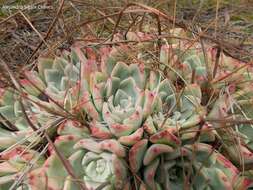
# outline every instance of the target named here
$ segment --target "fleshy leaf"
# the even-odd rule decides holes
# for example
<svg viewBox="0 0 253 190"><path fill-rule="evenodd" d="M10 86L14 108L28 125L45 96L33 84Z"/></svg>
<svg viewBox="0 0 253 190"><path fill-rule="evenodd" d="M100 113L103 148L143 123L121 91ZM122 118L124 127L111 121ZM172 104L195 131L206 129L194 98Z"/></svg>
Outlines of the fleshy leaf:
<svg viewBox="0 0 253 190"><path fill-rule="evenodd" d="M143 133L144 132L143 128L140 128L138 129L133 133L131 135L125 136L121 136L118 140L121 144L126 145L132 145L136 143L142 139Z"/></svg>
<svg viewBox="0 0 253 190"><path fill-rule="evenodd" d="M145 154L143 161L143 164L146 166L150 164L150 162L152 162L155 158L161 154L165 153L169 153L173 152L173 148L170 147L170 146L162 144L154 144L150 146Z"/></svg>
<svg viewBox="0 0 253 190"><path fill-rule="evenodd" d="M146 149L147 149L148 141L146 139L142 139L144 140L141 140L133 145L134 146L130 149L129 154L129 161L131 169L134 172L138 172L142 165L142 163Z"/></svg>
<svg viewBox="0 0 253 190"><path fill-rule="evenodd" d="M124 157L126 156L126 152L124 147L117 141L113 139L109 139L111 140L105 140L99 143L99 145L102 150L106 150L115 154L119 157Z"/></svg>

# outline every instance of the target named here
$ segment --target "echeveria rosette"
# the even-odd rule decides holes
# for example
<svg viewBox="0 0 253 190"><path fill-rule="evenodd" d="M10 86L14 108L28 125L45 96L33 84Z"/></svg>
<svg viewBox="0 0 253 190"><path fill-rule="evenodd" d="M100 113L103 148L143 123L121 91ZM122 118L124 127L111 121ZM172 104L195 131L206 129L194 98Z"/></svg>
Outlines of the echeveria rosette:
<svg viewBox="0 0 253 190"><path fill-rule="evenodd" d="M0 106L0 110L2 121L2 122L5 126L11 130L16 130L14 129L21 130L27 128L27 123L24 117L24 112L23 114L22 109L20 103L20 97L18 94L18 92L13 89L1 89L2 94L1 92ZM24 105L24 106L28 106L28 105ZM30 106L31 106L31 104L29 105Z"/></svg>
<svg viewBox="0 0 253 190"><path fill-rule="evenodd" d="M164 45L161 51L160 61L165 64L169 63L172 68L178 72L177 73L170 71L168 76L171 76L173 81L177 81L179 79L184 80L185 86L193 80L200 84L204 96L208 96L212 94L213 98L220 96L216 101L216 103L211 102L212 111L208 114L208 118L213 119L223 119L225 118L234 120L238 119L251 120L252 89L252 68L248 64L247 66L242 63L223 54L220 54L219 61L219 65L215 69L216 59L216 53L215 49L208 47L205 51L205 56L199 44L195 44L192 46L187 46L187 42L183 42L179 44ZM242 124L238 125L225 123L227 125L231 125L231 127L219 130L213 130L212 139L217 137L225 144L223 145L234 162L239 163L243 165L252 163L253 154L252 153L252 140L251 136L252 132L252 126L248 124ZM212 122L208 124L213 128L223 128L224 123ZM209 67L209 72L211 72L211 81L208 77L207 64ZM188 136L187 138L191 137L194 133L190 134L184 133ZM236 137L232 139L231 134L232 134ZM222 96L222 91L226 95ZM213 100L211 96L209 100ZM226 86L229 88L224 88Z"/></svg>
<svg viewBox="0 0 253 190"><path fill-rule="evenodd" d="M34 124L38 124L38 119L34 116L39 112L39 108L34 104L26 100L25 98L21 99L19 93L13 89L7 88L5 89L1 89L2 93L0 101L0 108L1 120L2 124L0 124L0 150L7 148L14 144L18 143L22 144L29 141L34 143L39 142L40 138L38 134L34 133L32 129L29 126L24 114L25 109L27 116ZM21 105L21 100L23 105L24 111ZM40 120L44 120L41 117Z"/></svg>
<svg viewBox="0 0 253 190"><path fill-rule="evenodd" d="M162 45L160 53L160 61L164 66L160 68L165 71L172 81L176 81L179 79L188 84L190 84L193 76L192 74L194 71L194 80L199 84L203 84L207 79L207 73L204 55L202 51L200 46L196 44L190 45L189 43L185 42L180 42L176 44L166 44ZM208 50L209 53L212 50ZM170 69L173 68L172 70Z"/></svg>
<svg viewBox="0 0 253 190"><path fill-rule="evenodd" d="M127 185L128 170L125 162L123 159L126 155L124 147L115 140L105 140L101 142L96 142L89 139L81 139L75 146L89 151L84 156L82 161L82 165L84 169L84 175L83 179L88 189L95 189L103 183L108 182L108 185L103 189L123 189L124 186ZM90 145L86 146L90 143Z"/></svg>
<svg viewBox="0 0 253 190"><path fill-rule="evenodd" d="M77 61L77 54L73 51L72 51L70 63L65 57L55 59L43 58L39 59L38 64L37 71L27 71L25 74L25 79L20 79L19 82L22 88L18 90L10 89L5 89L2 97L1 98L1 103L0 112L4 119L3 123L6 124L0 130L1 149L6 148L14 144L26 144L35 145L42 140L41 136L42 130L46 129L50 125L58 118L54 115L61 116L66 110L71 112L73 107L76 103L74 97L75 88L79 75L79 71L80 61ZM38 128L40 132L34 132L26 118L26 117ZM55 126L48 128L47 131L49 135L55 132ZM23 107L21 104L22 100Z"/></svg>
<svg viewBox="0 0 253 190"><path fill-rule="evenodd" d="M82 183L86 186L87 190L93 190L102 185L106 185L101 189L106 190L120 190L127 184L128 172L127 166L124 160L126 156L126 149L118 142L116 140L110 139L102 141L90 138L87 128L73 121L67 121L58 128L58 136L54 143L56 147L68 161L71 165L74 171L75 175L78 179L73 179L66 170L55 152L52 149L50 155L42 167L40 176L35 176L32 172L32 178L33 186L38 186L45 187L45 189L50 189L58 190L63 189L68 190L79 189L78 183Z"/></svg>
<svg viewBox="0 0 253 190"><path fill-rule="evenodd" d="M252 168L250 166L253 162L252 136L251 136L253 129L250 124L239 124L218 122L213 124L213 127L220 130L217 130L218 137L223 143L222 147L225 152L232 161L236 164L247 170ZM213 108L210 112L207 117L209 119L218 119L223 120L228 119L235 120L240 119L244 119L248 120L250 116L244 115L242 116L241 114L237 115L238 112L244 112L243 107L235 103L235 99L233 99L232 92L230 91L231 95L227 94L221 95L218 99L213 106ZM233 108L233 106L238 106L237 108ZM231 112L234 113L231 117Z"/></svg>
<svg viewBox="0 0 253 190"><path fill-rule="evenodd" d="M226 67L226 72L215 80L218 87L225 83L227 86L224 90L224 92L220 94L216 101L212 106L212 109L209 114L207 118L212 119L218 119L223 120L225 119L237 121L238 120L250 120L253 118L252 111L252 96L253 98L252 89L252 68L248 65L243 65L239 62L231 58L222 55L222 62L225 69ZM216 128L221 128L223 129L217 130L219 137L223 143L223 147L225 151L234 163L242 167L247 170L251 168L250 166L253 162L253 140L252 142L253 128L250 123L239 123L219 122L212 125ZM235 137L230 137L232 133ZM235 73L232 76L231 73Z"/></svg>
<svg viewBox="0 0 253 190"><path fill-rule="evenodd" d="M215 76L209 87L212 89L215 96L223 90L225 84L236 91L226 90L227 95L225 99L222 97L214 104L212 104L213 110L209 115L213 119L223 119L231 114L234 115L231 119L239 118L250 119L251 96L252 96L251 90L252 70L249 66L244 66L237 61L222 54L220 55L220 63ZM184 79L185 85L194 77L196 82L203 84L203 82L207 82L207 73L204 59L203 58L203 53L201 49L197 50L197 47L194 46L193 50L191 49L185 53L183 53L179 60L175 55L171 57L176 60L169 60L169 56L172 50L171 47L176 48L173 46L164 46L161 52L161 62L165 64L169 62L177 72L178 70L175 66L185 65L183 68L184 73L178 72L179 73L172 72L177 76L176 78ZM234 134L238 137L242 137L242 144L246 143L248 146L241 145L237 148L236 147L232 148L231 143L228 146L231 153L236 153L235 148L236 149L241 148L246 157L246 162L251 160L251 149L245 148L250 146L251 142L250 133L251 135L251 128L244 124L245 125L237 125L236 130L230 129L230 134ZM214 68L215 60L215 51L211 48L206 50L208 63L212 70ZM222 141L226 139L231 142L231 136L225 137L224 134L224 130L218 130ZM224 124L208 123L209 127L221 126ZM216 131L212 136L213 140L217 135ZM206 92L202 85L200 90L206 93ZM187 138L195 136L192 132ZM237 157L237 161L239 159L238 155L232 157ZM180 46L184 50L185 46ZM180 51L181 50L175 50L175 52ZM239 116L243 114L243 117ZM194 129L200 129L199 127ZM201 127L201 128L203 132L203 127ZM195 73L193 74L193 69Z"/></svg>
<svg viewBox="0 0 253 190"><path fill-rule="evenodd" d="M243 65L240 61L238 61L221 53L219 54L218 66L216 62L217 60L217 49L212 47L210 44L204 46L204 52L201 44L197 42L192 43L182 40L177 43L174 42L170 44L165 43L162 47L160 53L160 61L163 65L167 65L165 71L172 81L180 80L185 83L189 84L193 81L201 85L205 85L208 81L208 88L222 88L226 82L236 81L235 78L240 81L242 80L238 76L242 71L242 69L236 70ZM229 73L233 72L233 75L229 74ZM229 78L225 76L230 75Z"/></svg>
<svg viewBox="0 0 253 190"><path fill-rule="evenodd" d="M21 83L26 91L30 94L35 96L42 100L44 104L48 106L51 104L56 109L60 109L59 106L55 105L55 102L62 106L69 111L74 105L74 98L77 98L73 94L73 87L76 86L80 78L81 62L76 52L72 50L67 57L57 57L53 59L47 58L40 58L38 61L38 71L28 71L25 73L26 79L21 80ZM47 100L50 104L46 104ZM41 98L45 97L46 99Z"/></svg>
<svg viewBox="0 0 253 190"><path fill-rule="evenodd" d="M16 146L16 147L10 150L1 153L0 156L1 160L0 163L0 184L1 190L9 190L11 187L15 189L20 190L22 189L27 190L31 188L31 184L30 186L28 179L27 181L27 175L29 172L39 170L39 169L42 165L44 162L44 156L40 155L39 152L32 150L29 149L29 147L21 146ZM23 174L26 174L23 176L24 180L19 181L22 183L17 183L15 187L13 186L14 184ZM38 187L34 188L32 190L36 190L40 188Z"/></svg>
<svg viewBox="0 0 253 190"><path fill-rule="evenodd" d="M230 99L230 103L231 105L229 110L229 114L233 113L233 112L237 115L233 118L236 118L244 120L251 120L253 117L253 100L252 102L253 96L252 90L253 88L252 82L253 77L252 68L248 67L246 67L240 76L235 84L231 85L232 88L233 86L234 91L231 96ZM251 124L238 124L237 127L237 131L242 138L244 142L248 148L253 154L253 141L252 137L253 133L253 125Z"/></svg>
<svg viewBox="0 0 253 190"><path fill-rule="evenodd" d="M208 88L218 90L214 92L219 92L220 89L224 87L225 84L232 84L232 83L238 87L245 85L245 80L242 79L252 78L252 69L250 65L246 66L247 67L243 66L243 63L233 58L229 57L222 53L219 54L218 59L218 66L216 62L217 60L217 49L212 47L210 44L206 44L204 52L200 43L197 42L193 43L182 40L177 43L173 42L172 44L165 43L162 47L160 53L160 61L163 65L167 65L165 68L167 74L173 82L174 81L180 80L185 83L189 84L193 81L201 85L203 91L204 84L208 83Z"/></svg>
<svg viewBox="0 0 253 190"><path fill-rule="evenodd" d="M89 53L88 50L84 51L79 45L74 45L70 52L64 51L61 57L51 58L39 58L38 61L37 71L27 71L25 74L25 79L21 80L21 83L24 89L28 94L33 95L32 100L37 102L43 108L56 114L65 113L71 113L81 116L83 111L90 114L97 119L99 117L97 105L102 99L95 101L97 95L103 91L100 88L99 84L104 77L99 68L96 60L86 58L85 54Z"/></svg>
<svg viewBox="0 0 253 190"><path fill-rule="evenodd" d="M147 118L143 125L146 132L150 135L152 135L161 130L168 128L172 128L177 130L182 131L192 130L193 131L198 129L201 124L202 127L206 112L205 108L201 104L201 100L202 96L200 86L196 84L191 84L182 89L181 93L174 91L171 97L166 102L169 111L169 115L165 113L161 112L152 115ZM196 132L186 132L181 138L185 140L192 138L196 135ZM210 127L206 124L202 131L202 133ZM215 138L209 135L212 139Z"/></svg>
<svg viewBox="0 0 253 190"><path fill-rule="evenodd" d="M250 183L250 180L240 177L240 172L232 163L219 153L214 150L210 145L199 143L191 145L178 146L179 142L168 130L166 133L163 132L156 136L150 137L151 144L148 143L148 140L144 139L135 144L130 150L129 156L131 169L139 175L143 182L140 186L143 188L155 190L160 189L170 189L174 190L179 189L183 189L186 185L192 189L204 190L209 189L225 189L229 190L236 189L247 189Z"/></svg>
<svg viewBox="0 0 253 190"><path fill-rule="evenodd" d="M108 78L105 83L104 92L105 99L102 106L102 122L93 121L91 128L93 136L99 138L109 138L114 137L118 138L121 143L126 145L130 145L142 138L143 130L141 127L142 124L148 116L162 110L162 104L172 96L173 92L168 81L162 78L160 74L149 70L140 65L135 64L127 65L122 62L118 62L112 68L112 70Z"/></svg>

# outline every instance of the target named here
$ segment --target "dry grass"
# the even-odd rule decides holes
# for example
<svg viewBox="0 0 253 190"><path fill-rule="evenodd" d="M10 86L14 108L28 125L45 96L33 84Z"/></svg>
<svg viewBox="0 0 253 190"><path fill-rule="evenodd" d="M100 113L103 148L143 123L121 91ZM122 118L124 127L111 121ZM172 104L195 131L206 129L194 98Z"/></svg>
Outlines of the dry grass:
<svg viewBox="0 0 253 190"><path fill-rule="evenodd" d="M100 42L109 37L112 33L119 15L113 13L119 13L126 4L133 1L98 0L94 1L69 0L65 0L61 11L57 14L61 1L45 0L41 1L37 0L31 0L27 1L19 0L8 0L6 1L0 1L0 49L1 47L0 56L9 64L11 68L17 71L24 66L31 64L40 54L57 54L57 50L68 49L74 40L87 40L88 38L94 42ZM147 1L138 1L138 3L154 8L168 15L176 21L174 23L160 17L160 24L161 32L165 32L176 23L183 23L186 28L197 33L196 26L202 28L209 40L221 46L229 55L245 61L251 61L250 52L253 46L252 36L253 27L252 23L253 19L251 13L253 9L253 5L251 1L245 1L239 4L234 1L201 1L205 3L198 1L169 1L163 0L158 2L145 0ZM129 30L150 30L150 28L157 28L157 20L152 11L135 6L129 9L132 13L123 14L119 24L116 28L117 32L125 32ZM24 9L20 11L14 7L21 8L22 4ZM51 31L48 30L54 21ZM106 17L111 14L115 15Z"/></svg>

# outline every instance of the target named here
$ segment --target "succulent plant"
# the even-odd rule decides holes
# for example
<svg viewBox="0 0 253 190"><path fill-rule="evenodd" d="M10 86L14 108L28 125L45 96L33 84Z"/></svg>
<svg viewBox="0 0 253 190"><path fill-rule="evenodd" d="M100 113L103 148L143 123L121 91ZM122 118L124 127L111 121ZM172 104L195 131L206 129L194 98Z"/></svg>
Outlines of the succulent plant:
<svg viewBox="0 0 253 190"><path fill-rule="evenodd" d="M67 57L67 55L53 59L47 58L40 58L38 62L38 71L28 71L25 73L26 79L21 80L21 84L24 88L25 91L29 94L39 98L45 105L45 102L49 102L48 106L52 107L61 111L65 109L70 111L75 104L75 96L73 96L73 87L76 86L80 76L80 62L77 55L76 55L75 51L72 51L72 54Z"/></svg>
<svg viewBox="0 0 253 190"><path fill-rule="evenodd" d="M120 143L113 139L100 141L91 138L86 127L82 126L77 122L69 121L65 121L58 129L58 136L54 143L58 151L62 152L62 155L72 166L77 179L73 178L64 167L55 151L51 150L49 157L41 168L41 175L36 175L32 172L28 177L30 184L33 187L39 186L43 189L42 187L56 190L64 189L68 190L77 189L82 185L89 190L93 190L103 185L103 189L123 189L127 181L128 171L126 163L123 158L126 156L126 151Z"/></svg>
<svg viewBox="0 0 253 190"><path fill-rule="evenodd" d="M215 79L213 81L214 92L215 90L221 94L217 95L217 99L212 105L212 109L208 114L207 118L214 118L222 120L231 120L235 121L231 123L223 122L217 122L212 125L216 128L222 128L216 132L223 143L223 148L227 154L236 165L241 165L241 167L248 167L253 161L253 157L252 140L251 136L253 132L253 129L251 123L246 121L252 118L251 112L252 102L251 103L252 95L251 90L252 70L250 66L244 65L235 60L221 54L221 62L223 66L219 76ZM240 122L240 120L244 120L247 122Z"/></svg>
<svg viewBox="0 0 253 190"><path fill-rule="evenodd" d="M30 102L22 100L17 92L13 90L9 89L1 89L2 93L0 105L0 113L2 124L1 122L0 135L0 149L3 150L15 144L22 144L27 142L36 144L40 140L39 133L34 133L32 129L30 128L25 116L25 114L36 124L38 119L35 117L35 113L38 112L36 106ZM42 120L42 118L39 119Z"/></svg>
<svg viewBox="0 0 253 190"><path fill-rule="evenodd" d="M26 178L25 174L29 173L31 170L35 171L41 167L45 160L43 155L40 155L40 153L30 149L28 148L30 147L20 146L15 147L15 148L1 153L0 170L0 179L1 189L5 190L6 189L30 189L31 187ZM20 181L20 184L15 182Z"/></svg>
<svg viewBox="0 0 253 190"><path fill-rule="evenodd" d="M18 95L14 94L16 93L14 92L9 89L1 89L1 99L0 106L1 104L0 110L2 121L2 122L5 126L11 130L19 129L21 130L25 128L26 128L27 124L23 115L22 110L20 104Z"/></svg>
<svg viewBox="0 0 253 190"><path fill-rule="evenodd" d="M123 35L116 34L114 40L117 45L106 47L82 48L80 44L73 46L70 52L63 52L61 56L54 58L39 58L37 68L26 72L23 79L19 80L21 88L3 91L0 103L0 113L3 120L0 129L0 155L3 161L0 162L0 189L21 188L32 190L61 190L79 189L96 190L125 190L136 189L145 190L182 189L205 190L209 189L246 190L253 186L252 167L253 157L252 100L251 83L253 69L249 66L244 66L221 53L218 67L214 49L208 46L204 52L201 43L191 43L181 40L170 40L162 39L159 44L148 41L154 37L149 34L129 32L126 36L129 41L137 41L128 45L117 42ZM42 158L30 166L33 154ZM15 152L20 146L25 154L17 159L19 153ZM45 151L41 154L36 151L40 146ZM175 35L184 35L181 30L176 30ZM157 49L161 44L160 55L157 57ZM18 176L20 180L13 181Z"/></svg>
<svg viewBox="0 0 253 190"><path fill-rule="evenodd" d="M149 138L153 142L157 141L157 142L148 146L148 141L144 139L135 144L130 151L130 161L132 169L136 172L143 166L144 168L140 172L143 176L144 181L141 185L148 189L182 189L186 188L195 189L238 189L243 188L244 183L247 183L247 179L241 179L239 171L232 163L219 153L215 151L212 147L206 144L199 143L190 145L185 145L181 147L176 147L172 144L168 144L165 140L167 132L164 131ZM161 136L163 135L162 140L157 139L158 135Z"/></svg>
<svg viewBox="0 0 253 190"><path fill-rule="evenodd" d="M126 145L130 145L142 138L143 130L141 127L142 124L149 115L161 111L162 107L161 107L167 96L172 96L172 90L167 80L161 81L162 79L158 73L151 72L143 69L139 66L135 64L128 66L124 63L118 62L113 68L111 74L105 84L105 101L102 107L102 116L103 120L99 122L94 120L91 130L94 137L103 138L109 138L114 137L118 138L121 143ZM170 88L165 90L165 86Z"/></svg>
<svg viewBox="0 0 253 190"><path fill-rule="evenodd" d="M176 72L170 70L168 75L172 77L172 80L176 82L181 81L185 85L194 82L198 83L201 89L202 95L201 104L206 103L210 112L206 112L207 120L212 119L220 120L219 122L215 122L210 125L211 128L218 129L212 136L215 136L223 142L223 147L226 153L236 165L250 165L253 160L252 140L251 135L253 132L250 122L236 124L236 123L221 122L225 119L236 120L250 120L252 111L250 110L252 106L252 95L251 90L252 70L251 65L246 65L236 60L221 53L219 56L219 65L216 65L217 51L213 48L207 47L204 51L199 43L192 44L182 41L170 45L164 45L161 50L160 61L172 67ZM225 125L227 128L223 129Z"/></svg>

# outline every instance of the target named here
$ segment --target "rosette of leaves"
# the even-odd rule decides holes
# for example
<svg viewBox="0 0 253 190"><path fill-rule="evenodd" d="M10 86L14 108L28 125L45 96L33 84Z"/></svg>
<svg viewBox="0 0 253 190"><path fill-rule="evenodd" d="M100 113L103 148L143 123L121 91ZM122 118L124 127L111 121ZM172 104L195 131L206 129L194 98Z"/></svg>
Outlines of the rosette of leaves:
<svg viewBox="0 0 253 190"><path fill-rule="evenodd" d="M238 61L226 56L222 54L220 58L221 62L220 71L216 78L213 79L212 83L215 91L220 93L214 98L215 100L211 105L212 108L207 117L210 121L213 120L217 120L212 125L217 131L217 135L218 139L222 142L222 147L224 151L227 155L235 164L240 166L245 170L251 169L250 165L253 163L253 154L252 137L253 133L252 122L250 121L252 117L252 93L251 89L252 85L252 69L250 65L246 65Z"/></svg>
<svg viewBox="0 0 253 190"><path fill-rule="evenodd" d="M82 63L88 61L84 56L80 58L75 50L73 50L69 53L64 53L61 57L51 58L39 58L38 62L37 71L27 71L25 74L25 79L21 80L21 84L27 93L39 98L41 104L46 106L49 108L53 108L60 111L71 111L76 104L76 97L74 93L75 88L80 80L81 76L81 67ZM83 58L84 60L80 60Z"/></svg>
<svg viewBox="0 0 253 190"><path fill-rule="evenodd" d="M16 189L20 190L22 189L26 190L31 189L31 187L26 177L26 174L32 171L34 171L39 170L42 165L44 162L44 156L40 155L40 153L36 151L29 149L29 147L22 146L18 146L14 148L13 149L2 152L1 151L0 158L1 158L0 165L0 184L1 190L5 190ZM39 188L39 187L34 188L34 190L40 189Z"/></svg>
<svg viewBox="0 0 253 190"><path fill-rule="evenodd" d="M211 65L211 54L213 54L212 48L208 47L203 51L202 47L198 42L194 42L183 40L168 40L168 41L164 39L163 45L161 47L159 61L161 64L160 68L169 76L172 81L180 81L181 83L185 83L189 84L193 81L199 84L203 84L208 78L209 67L213 68L213 65ZM171 30L173 34L178 37L186 37L186 33L182 30Z"/></svg>
<svg viewBox="0 0 253 190"><path fill-rule="evenodd" d="M239 166L245 170L252 170L251 165L253 162L253 155L252 138L253 130L252 125L250 121L252 116L251 113L251 100L250 96L243 96L243 98L240 96L238 97L241 91L240 90L236 92L234 88L227 88L227 91L218 98L213 107L207 118L211 120L218 120L213 125L214 128L218 129L217 132L218 139L222 142L222 147L225 152L235 164ZM247 104L243 103L247 102Z"/></svg>
<svg viewBox="0 0 253 190"><path fill-rule="evenodd" d="M102 114L103 122L95 122L91 128L92 134L96 137L102 138L106 138L117 137L122 144L127 144L135 143L130 141L135 139L136 137L136 141L142 137L143 131L140 127L147 116L161 109L160 103L161 99L159 96L159 84L155 90L154 84L150 84L149 77L148 75L156 75L153 73L148 73L148 71L140 66L133 64L129 65L129 66L122 62L117 62L113 68L105 84L104 93L105 91L105 100L102 106ZM147 87L148 84L151 87Z"/></svg>
<svg viewBox="0 0 253 190"><path fill-rule="evenodd" d="M186 85L194 81L200 85L203 96L201 103L208 106L207 110L211 110L208 114L207 120L210 120L209 125L209 131L212 131L212 139L217 137L220 141L224 150L234 163L241 166L244 169L250 169L250 166L253 160L252 137L253 132L250 120L252 119L252 92L251 88L252 74L252 67L225 55L221 52L210 47L210 45L204 47L198 43L193 43L182 40L175 43L163 45L160 56L160 62L167 66L169 75L176 84L180 83L180 82ZM191 133L186 136L191 136L195 133Z"/></svg>
<svg viewBox="0 0 253 190"><path fill-rule="evenodd" d="M188 188L201 190L202 189L246 189L251 184L250 179L242 178L238 169L228 160L211 146L207 144L199 143L180 146L180 141L173 130L167 129L153 135L148 139L144 139L138 142L130 149L129 156L131 170L138 175L140 189L172 189L172 190Z"/></svg>
<svg viewBox="0 0 253 190"><path fill-rule="evenodd" d="M18 92L13 89L2 89L2 95L0 101L0 115L1 119L0 130L0 149L2 150L11 146L12 145L21 143L22 144L26 142L32 142L36 144L39 140L39 136L37 133L33 133L32 129L30 128L28 123L26 119L26 116L30 118L36 124L38 120L35 116L39 109L32 103L28 101L24 101L21 97ZM39 120L44 120L41 117Z"/></svg>
<svg viewBox="0 0 253 190"><path fill-rule="evenodd" d="M53 150L50 151L50 155L42 167L40 175L34 174L33 172L29 174L28 180L32 188L38 186L42 189L52 189L57 190L64 189L66 190L81 189L93 190L99 187L99 188L104 190L108 189L123 189L127 183L128 171L127 166L124 160L126 156L126 151L122 145L118 142L116 140L110 139L102 141L91 138L87 128L74 121L67 121L58 128L58 136L54 142L55 146L62 156L70 165L73 170L75 178L68 171L64 166L58 154Z"/></svg>
<svg viewBox="0 0 253 190"><path fill-rule="evenodd" d="M125 145L131 145L140 140L143 134L143 130L141 126L146 119L152 114L162 111L163 107L163 104L170 104L175 97L175 89L173 85L158 72L152 71L141 64L132 64L128 65L122 61L118 61L115 57L115 51L108 54L103 65L102 72L91 73L93 80L93 85L89 85L95 90L91 91L92 98L86 98L84 95L83 102L91 102L92 104L86 104L89 110L87 113L92 118L91 127L92 135L95 137L104 139L113 138L117 138L119 142Z"/></svg>
<svg viewBox="0 0 253 190"><path fill-rule="evenodd" d="M172 99L168 103L167 101L167 106L170 105L168 110L163 113L163 112L149 116L143 125L145 131L150 135L152 135L166 128L172 128L181 132L184 132L180 139L187 140L193 139L196 135L198 130L201 128L201 136L202 140L211 141L215 139L215 137L212 131L205 133L210 129L210 125L209 125L203 121L206 115L206 110L201 104L201 100L202 96L200 86L196 84L190 84L183 89L179 92L175 92Z"/></svg>
<svg viewBox="0 0 253 190"><path fill-rule="evenodd" d="M72 112L74 106L76 106L77 89L76 87L80 77L81 69L86 70L90 62L84 57L78 57L78 48L77 51L71 51L71 53L65 54L61 57L58 57L54 59L46 58L40 58L38 61L37 71L27 71L25 74L25 79L18 80L19 86L15 87L19 90L9 88L7 89L1 89L0 111L2 124L0 131L1 136L0 137L1 143L0 148L3 149L17 143L24 143L28 141L34 143L40 139L37 133L33 132L29 126L26 116L36 126L39 124L44 127L49 122L55 120L56 116L66 117L66 115L71 116L70 112ZM80 66L83 62L88 64L84 64L84 69Z"/></svg>

